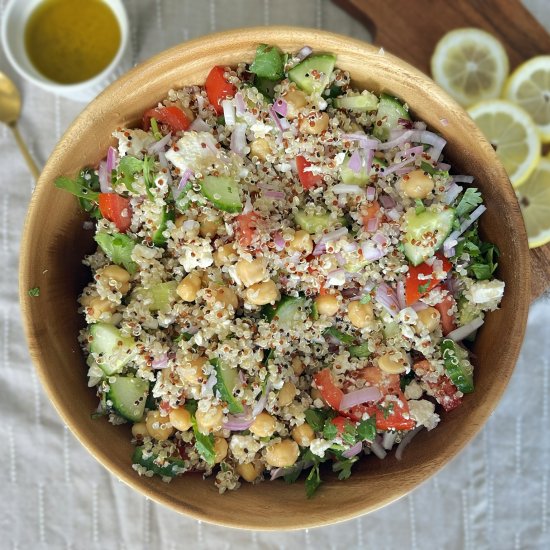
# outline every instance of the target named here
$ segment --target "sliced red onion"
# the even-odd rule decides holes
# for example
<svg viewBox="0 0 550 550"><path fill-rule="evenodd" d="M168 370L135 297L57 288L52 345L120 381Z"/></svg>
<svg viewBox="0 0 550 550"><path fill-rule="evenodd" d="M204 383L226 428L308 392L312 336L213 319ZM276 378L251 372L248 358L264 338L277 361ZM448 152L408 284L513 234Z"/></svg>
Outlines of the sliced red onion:
<svg viewBox="0 0 550 550"><path fill-rule="evenodd" d="M284 117L282 118L280 118L279 121L281 127L283 131L286 130L288 130L290 127L290 122Z"/></svg>
<svg viewBox="0 0 550 550"><path fill-rule="evenodd" d="M100 189L102 193L112 193L113 191L112 187L109 181L110 179L107 173L107 165L105 161L100 161L98 169L98 177L100 185Z"/></svg>
<svg viewBox="0 0 550 550"><path fill-rule="evenodd" d="M401 217L401 213L394 208L392 208L386 212L386 216L393 221L399 221Z"/></svg>
<svg viewBox="0 0 550 550"><path fill-rule="evenodd" d="M377 217L372 217L374 218L369 218L367 221L366 227L367 231L372 233L376 231L379 227L379 218Z"/></svg>
<svg viewBox="0 0 550 550"><path fill-rule="evenodd" d="M223 113L226 126L232 126L235 124L236 120L235 106L232 100L224 99L226 100L222 100L221 105L223 109Z"/></svg>
<svg viewBox="0 0 550 550"><path fill-rule="evenodd" d="M386 457L387 453L380 443L381 442L376 440L370 443L370 448L373 454L379 458L379 459L383 459Z"/></svg>
<svg viewBox="0 0 550 550"><path fill-rule="evenodd" d="M231 135L230 146L231 151L240 156L244 156L244 150L246 146L246 124L240 123L236 124Z"/></svg>
<svg viewBox="0 0 550 550"><path fill-rule="evenodd" d="M445 256L445 257L450 258L455 255L455 247L458 243L459 242L455 239L446 239L443 244L443 252Z"/></svg>
<svg viewBox="0 0 550 550"><path fill-rule="evenodd" d="M417 312L427 309L429 306L425 303L421 301L418 301L416 302L410 306L413 310Z"/></svg>
<svg viewBox="0 0 550 550"><path fill-rule="evenodd" d="M170 142L172 136L171 132L170 132L161 139L149 146L147 150L149 154L155 154L165 150L166 145Z"/></svg>
<svg viewBox="0 0 550 550"><path fill-rule="evenodd" d="M412 140L416 142L427 144L433 147L428 151L428 155L435 161L438 159L443 149L447 143L445 139L434 133L429 131L423 130L425 131L416 131L412 137Z"/></svg>
<svg viewBox="0 0 550 550"><path fill-rule="evenodd" d="M118 162L118 152L114 147L110 146L107 153L106 165L107 175L110 182L112 175L112 171L116 169Z"/></svg>
<svg viewBox="0 0 550 550"><path fill-rule="evenodd" d="M339 409L343 410L348 409L357 405L369 402L375 402L379 401L382 395L379 389L374 386L369 386L346 394L343 396L340 404Z"/></svg>
<svg viewBox="0 0 550 550"><path fill-rule="evenodd" d="M397 156L396 154L396 160L398 156L400 160L399 162L408 158L415 157L422 154L423 152L423 147L421 146L414 146L416 147L411 147L402 151L398 152Z"/></svg>
<svg viewBox="0 0 550 550"><path fill-rule="evenodd" d="M323 242L318 242L312 252L313 257L314 256L318 256L322 255L326 253L326 244Z"/></svg>
<svg viewBox="0 0 550 550"><path fill-rule="evenodd" d="M369 176L372 169L372 165L374 157L374 149L366 149L366 155L364 161L364 168L366 172Z"/></svg>
<svg viewBox="0 0 550 550"><path fill-rule="evenodd" d="M379 259L384 255L383 251L376 247L372 241L366 241L361 244L362 255L363 259L369 261L373 261Z"/></svg>
<svg viewBox="0 0 550 550"><path fill-rule="evenodd" d="M357 185L349 184L337 184L331 187L331 191L332 190L334 194L355 194L360 195L364 193L364 189Z"/></svg>
<svg viewBox="0 0 550 550"><path fill-rule="evenodd" d="M263 192L263 196L267 198L270 198L276 200L284 200L285 198L285 193L281 191L269 190L271 191L267 191Z"/></svg>
<svg viewBox="0 0 550 550"><path fill-rule="evenodd" d="M355 298L359 296L361 293L361 289L358 287L353 287L349 288L346 288L341 291L343 297L347 299Z"/></svg>
<svg viewBox="0 0 550 550"><path fill-rule="evenodd" d="M350 134L342 134L341 137L342 140L353 141L359 141L362 147L365 148L372 149L379 148L380 144L378 140L370 138L370 137L363 133L352 133Z"/></svg>
<svg viewBox="0 0 550 550"><path fill-rule="evenodd" d="M416 121L415 123L414 121L413 127L417 130L423 131L426 130L427 126L425 122L420 121Z"/></svg>
<svg viewBox="0 0 550 550"><path fill-rule="evenodd" d="M396 206L396 203L394 199L390 196L385 194L381 194L378 199L384 208L389 209L390 209Z"/></svg>
<svg viewBox="0 0 550 550"><path fill-rule="evenodd" d="M156 370L160 370L166 368L168 365L168 355L163 353L160 357L152 361L151 366L152 369Z"/></svg>
<svg viewBox="0 0 550 550"><path fill-rule="evenodd" d="M373 235L372 240L374 242L382 247L386 247L388 243L388 239L387 236L380 232L378 232Z"/></svg>
<svg viewBox="0 0 550 550"><path fill-rule="evenodd" d="M411 431L406 434L398 445L395 454L396 460L401 460L404 451L407 446L411 441L419 432L423 428L420 426Z"/></svg>
<svg viewBox="0 0 550 550"><path fill-rule="evenodd" d="M462 222L459 232L458 236L462 235L487 209L484 205L479 205L469 216L466 220Z"/></svg>
<svg viewBox="0 0 550 550"><path fill-rule="evenodd" d="M283 128L281 124L279 116L278 116L274 110L273 106L270 106L268 111L271 119L272 119L277 129L281 132L283 131Z"/></svg>
<svg viewBox="0 0 550 550"><path fill-rule="evenodd" d="M482 326L484 322L483 317L478 317L470 322L448 333L446 337L451 339L456 342L458 342L466 338L477 330Z"/></svg>
<svg viewBox="0 0 550 550"><path fill-rule="evenodd" d="M443 202L448 205L453 203L454 201L463 190L463 187L458 185L453 181L452 181L442 198Z"/></svg>
<svg viewBox="0 0 550 550"><path fill-rule="evenodd" d="M404 309L406 306L405 290L405 286L402 280L397 281L396 290L396 294L397 300L399 307L400 310Z"/></svg>
<svg viewBox="0 0 550 550"><path fill-rule="evenodd" d="M385 432L382 438L382 445L385 450L391 450L394 444L397 437L397 432L393 432L389 431L390 432Z"/></svg>
<svg viewBox="0 0 550 550"><path fill-rule="evenodd" d="M193 121L189 127L190 130L197 132L210 132L213 130L212 129L202 118L198 117L193 120Z"/></svg>
<svg viewBox="0 0 550 550"><path fill-rule="evenodd" d="M351 156L348 163L348 167L355 173L359 173L361 171L362 165L362 160L358 150L355 150Z"/></svg>
<svg viewBox="0 0 550 550"><path fill-rule="evenodd" d="M381 283L376 290L375 298L379 304L383 306L387 310L390 315L395 316L399 310L399 306L396 294L394 290L390 286L385 283Z"/></svg>
<svg viewBox="0 0 550 550"><path fill-rule="evenodd" d="M162 169L164 169L163 173L166 178L168 186L169 185L171 185L173 181L171 173L169 167L168 161L163 151L159 151L158 154L159 159L159 163Z"/></svg>
<svg viewBox="0 0 550 550"><path fill-rule="evenodd" d="M302 47L299 51L295 56L298 61L302 61L309 56L313 52L312 48L306 45L307 46Z"/></svg>
<svg viewBox="0 0 550 550"><path fill-rule="evenodd" d="M186 169L183 174L178 184L177 188L173 188L172 191L173 196L174 200L178 200L177 199L183 190L189 179L193 174L193 173L190 169Z"/></svg>
<svg viewBox="0 0 550 550"><path fill-rule="evenodd" d="M200 394L205 396L205 397L213 392L214 388L216 385L217 381L217 377L215 372L213 372L209 377Z"/></svg>
<svg viewBox="0 0 550 550"><path fill-rule="evenodd" d="M346 279L346 275L344 269L339 268L328 273L326 283L327 286L340 286L344 284Z"/></svg>
<svg viewBox="0 0 550 550"><path fill-rule="evenodd" d="M285 241L281 233L275 233L273 236L273 242L277 251L282 251L285 247Z"/></svg>
<svg viewBox="0 0 550 550"><path fill-rule="evenodd" d="M334 254L334 256L340 266L345 266L347 262L343 255L339 252L338 252Z"/></svg>
<svg viewBox="0 0 550 550"><path fill-rule="evenodd" d="M256 402L253 408L252 415L254 419L257 415L258 415L264 410L265 406L267 403L267 395L270 391L270 387L266 387L266 388L265 392L261 395L260 399Z"/></svg>
<svg viewBox="0 0 550 550"><path fill-rule="evenodd" d="M254 418L242 418L232 415L228 415L226 421L223 425L223 429L226 429L232 431L242 431L246 430L250 427L254 420Z"/></svg>
<svg viewBox="0 0 550 550"><path fill-rule="evenodd" d="M437 169L441 171L448 171L451 167L451 165L443 162L439 162L437 166Z"/></svg>
<svg viewBox="0 0 550 550"><path fill-rule="evenodd" d="M473 176L465 175L454 175L453 174L452 179L455 183L466 183L470 184L474 182L474 178Z"/></svg>
<svg viewBox="0 0 550 550"><path fill-rule="evenodd" d="M384 177L395 172L397 172L412 164L415 159L411 157L399 163L393 164L387 167L381 167L379 173L380 176Z"/></svg>
<svg viewBox="0 0 550 550"><path fill-rule="evenodd" d="M277 113L283 117L286 117L288 108L288 104L287 103L284 99L280 98L274 102L273 106L273 110Z"/></svg>
<svg viewBox="0 0 550 550"><path fill-rule="evenodd" d="M366 198L368 201L372 201L375 200L376 196L376 188L371 186L368 186L366 190Z"/></svg>
<svg viewBox="0 0 550 550"><path fill-rule="evenodd" d="M348 459L353 457L360 453L363 447L361 442L356 443L356 444L342 452L342 456Z"/></svg>
<svg viewBox="0 0 550 550"><path fill-rule="evenodd" d="M349 242L345 240L342 244L342 248L344 251L349 253L357 251L358 247L357 243L354 241Z"/></svg>
<svg viewBox="0 0 550 550"><path fill-rule="evenodd" d="M406 129L411 129L413 128L413 124L411 120L402 118L399 118L398 120L398 124Z"/></svg>
<svg viewBox="0 0 550 550"><path fill-rule="evenodd" d="M246 106L241 92L236 92L234 100L235 100L236 114L238 115L242 115L244 114L246 110Z"/></svg>
<svg viewBox="0 0 550 550"><path fill-rule="evenodd" d="M402 144L409 140L411 140L411 136L414 134L415 130L407 130L402 132L395 138L391 140L384 143L380 143L377 147L378 150L389 150Z"/></svg>
<svg viewBox="0 0 550 550"><path fill-rule="evenodd" d="M348 229L345 227L340 228L325 234L319 240L318 244L321 243L325 244L332 241L336 241L342 238L348 234Z"/></svg>

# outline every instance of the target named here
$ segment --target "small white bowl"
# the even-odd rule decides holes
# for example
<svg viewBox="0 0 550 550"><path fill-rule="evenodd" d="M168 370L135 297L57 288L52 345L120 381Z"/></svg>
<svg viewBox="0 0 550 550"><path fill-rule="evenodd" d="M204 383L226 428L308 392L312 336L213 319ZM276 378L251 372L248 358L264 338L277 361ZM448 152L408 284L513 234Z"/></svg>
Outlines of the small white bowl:
<svg viewBox="0 0 550 550"><path fill-rule="evenodd" d="M38 86L53 93L67 97L76 101L87 102L94 98L109 84L114 81L131 67L131 61L128 17L122 0L109 0L108 4L116 18L120 28L121 37L119 49L110 64L100 73L88 80L74 84L61 84L47 78L37 71L31 62L27 54L24 42L25 28L29 18L35 9L43 0L10 0L6 8L1 30L2 46L10 63L21 76Z"/></svg>

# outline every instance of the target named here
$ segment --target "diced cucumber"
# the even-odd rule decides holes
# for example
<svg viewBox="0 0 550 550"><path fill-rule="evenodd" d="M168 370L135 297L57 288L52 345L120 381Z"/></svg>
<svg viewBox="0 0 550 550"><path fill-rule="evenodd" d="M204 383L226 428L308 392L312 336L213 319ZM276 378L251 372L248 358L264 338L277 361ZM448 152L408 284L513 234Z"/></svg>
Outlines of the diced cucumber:
<svg viewBox="0 0 550 550"><path fill-rule="evenodd" d="M121 376L115 376L113 381L108 382L110 386L108 394L108 398L112 403L114 408L119 415L133 422L137 422L142 419L147 398L149 391L149 382L141 378Z"/></svg>
<svg viewBox="0 0 550 550"><path fill-rule="evenodd" d="M151 287L150 290L152 301L150 308L153 311L165 311L170 309L172 303L176 298L176 289L178 285L177 281L167 281L169 282L159 283Z"/></svg>
<svg viewBox="0 0 550 550"><path fill-rule="evenodd" d="M243 206L239 191L239 187L236 181L232 177L218 176L206 176L200 182L202 194L214 204L218 209L231 213L237 213L242 211Z"/></svg>
<svg viewBox="0 0 550 550"><path fill-rule="evenodd" d="M119 233L110 234L105 232L98 232L94 238L104 252L115 264L122 265L130 274L134 274L137 269L137 264L132 260L131 256L136 242L125 234Z"/></svg>
<svg viewBox="0 0 550 550"><path fill-rule="evenodd" d="M444 339L441 343L441 351L446 372L449 377L458 390L464 393L470 393L474 391L473 374L473 367L468 359L467 352L451 339Z"/></svg>
<svg viewBox="0 0 550 550"><path fill-rule="evenodd" d="M159 455L152 454L147 458L144 457L144 448L141 446L135 448L132 458L132 464L138 464L144 467L158 475L166 477L174 477L186 469L185 463L182 459L174 457L168 457L164 466L158 466L155 462Z"/></svg>
<svg viewBox="0 0 550 550"><path fill-rule="evenodd" d="M134 356L136 349L136 344L133 338L122 336L120 330L111 324L99 322L91 325L89 329L91 338L90 347L90 351L102 355L104 360L97 365L109 376L120 372L123 368Z"/></svg>
<svg viewBox="0 0 550 550"><path fill-rule="evenodd" d="M373 130L373 135L382 141L386 141L388 138L391 130L397 128L399 120L400 119L410 120L410 115L401 102L396 98L386 94L381 94Z"/></svg>
<svg viewBox="0 0 550 550"><path fill-rule="evenodd" d="M262 316L268 321L276 321L279 326L284 329L291 329L302 323L303 319L299 312L303 311L307 306L307 300L303 297L295 297L284 295L279 302L274 305L268 304L262 308Z"/></svg>
<svg viewBox="0 0 550 550"><path fill-rule="evenodd" d="M257 46L255 58L249 69L253 73L262 78L272 81L276 81L281 80L284 76L284 56L281 50L276 46L261 44Z"/></svg>
<svg viewBox="0 0 550 550"><path fill-rule="evenodd" d="M351 357L362 358L366 358L370 356L370 352L367 341L363 343L358 345L350 346L349 351Z"/></svg>
<svg viewBox="0 0 550 550"><path fill-rule="evenodd" d="M333 102L334 107L341 109L361 111L362 112L369 112L377 109L379 101L377 96L369 92L364 92L360 95L352 96L341 96L334 99Z"/></svg>
<svg viewBox="0 0 550 550"><path fill-rule="evenodd" d="M166 244L166 239L163 235L163 233L166 229L168 221L174 221L175 217L174 209L165 206L162 211L155 225L156 228L153 232L152 237L152 241L154 245L159 246Z"/></svg>
<svg viewBox="0 0 550 550"><path fill-rule="evenodd" d="M332 54L323 53L319 54L314 54L308 57L303 61L292 68L288 73L289 79L297 84L297 86L309 95L314 93L321 94L328 85L336 60L336 56Z"/></svg>
<svg viewBox="0 0 550 550"><path fill-rule="evenodd" d="M217 380L215 386L219 393L222 400L228 403L229 412L233 414L238 414L243 412L244 408L241 402L235 397L234 392L237 387L241 385L241 382L238 375L238 369L223 362L217 359L211 359L210 363L215 367Z"/></svg>
<svg viewBox="0 0 550 550"><path fill-rule="evenodd" d="M437 251L451 231L455 215L454 209L450 208L443 210L438 210L432 207L416 215L415 209L411 209L406 212L404 218L407 229L405 234L402 239L405 255L411 263L415 266L419 265L432 256Z"/></svg>
<svg viewBox="0 0 550 550"><path fill-rule="evenodd" d="M384 159L374 158L369 172L364 168L356 172L349 168L349 163L350 157L346 157L340 168L340 178L343 184L364 185L369 183L371 177L377 174L382 167L387 167L387 163Z"/></svg>
<svg viewBox="0 0 550 550"><path fill-rule="evenodd" d="M324 331L324 335L330 336L334 338L340 342L348 345L352 344L354 340L354 337L339 330L334 327L329 327Z"/></svg>
<svg viewBox="0 0 550 550"><path fill-rule="evenodd" d="M334 221L331 217L330 213L318 214L306 214L303 210L299 210L294 216L295 222L304 230L311 234L319 233L326 229L328 229Z"/></svg>

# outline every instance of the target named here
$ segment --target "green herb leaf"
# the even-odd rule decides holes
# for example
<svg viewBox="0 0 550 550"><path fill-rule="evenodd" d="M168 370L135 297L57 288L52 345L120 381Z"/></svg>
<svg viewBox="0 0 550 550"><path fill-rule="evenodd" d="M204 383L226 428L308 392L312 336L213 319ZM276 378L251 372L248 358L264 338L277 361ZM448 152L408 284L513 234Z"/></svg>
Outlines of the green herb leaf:
<svg viewBox="0 0 550 550"><path fill-rule="evenodd" d="M105 232L98 232L94 238L106 255L115 263L124 267L132 275L137 269L137 265L131 258L132 252L136 243L133 239L126 235L121 233L110 234Z"/></svg>
<svg viewBox="0 0 550 550"><path fill-rule="evenodd" d="M328 440L333 440L331 439L337 438L336 437L338 433L337 427L332 423L330 419L325 422L325 424L323 428L323 437Z"/></svg>
<svg viewBox="0 0 550 550"><path fill-rule="evenodd" d="M40 296L40 289L39 287L35 287L28 290L28 295L31 297L36 297Z"/></svg>
<svg viewBox="0 0 550 550"><path fill-rule="evenodd" d="M158 125L156 119L152 117L150 120L151 129L152 133L156 140L160 140L163 137L159 130Z"/></svg>
<svg viewBox="0 0 550 550"><path fill-rule="evenodd" d="M188 410L189 413L194 416L198 407L198 404L196 400L192 399L187 399L185 402L184 406L186 410Z"/></svg>
<svg viewBox="0 0 550 550"><path fill-rule="evenodd" d="M368 346L368 342L364 342L364 343L357 345L350 346L349 351L351 357L364 358L365 358L369 357L370 353L369 347Z"/></svg>
<svg viewBox="0 0 550 550"><path fill-rule="evenodd" d="M284 58L280 49L276 46L272 46L264 44L260 44L257 48L255 58L249 69L252 73L256 74L259 78L275 81L281 80L284 76Z"/></svg>
<svg viewBox="0 0 550 550"><path fill-rule="evenodd" d="M373 441L376 436L376 418L374 417L368 418L370 419L360 421L360 422L356 429L357 433L357 440L362 441L366 440Z"/></svg>
<svg viewBox="0 0 550 550"><path fill-rule="evenodd" d="M133 185L135 181L135 176L143 171L143 161L134 157L127 155L121 158L117 167L116 176L117 182L121 182L131 191L133 191Z"/></svg>
<svg viewBox="0 0 550 550"><path fill-rule="evenodd" d="M195 447L200 456L204 460L212 467L215 463L214 437L213 434L206 435L201 433L196 426L196 421L194 421L193 427L195 438Z"/></svg>
<svg viewBox="0 0 550 550"><path fill-rule="evenodd" d="M457 218L463 218L472 211L482 202L482 198L480 193L477 188L467 188L455 210Z"/></svg>
<svg viewBox="0 0 550 550"><path fill-rule="evenodd" d="M334 463L332 468L334 472L338 472L338 479L343 480L348 479L351 475L351 469L353 465L358 461L358 457L353 457L350 459L345 459L343 458Z"/></svg>
<svg viewBox="0 0 550 550"><path fill-rule="evenodd" d="M329 335L333 337L343 343L348 345L352 344L354 340L354 337L339 330L334 327L329 327L324 331L323 335Z"/></svg>
<svg viewBox="0 0 550 550"><path fill-rule="evenodd" d="M99 197L99 192L93 190L81 177L77 177L74 181L66 177L58 177L55 181L55 187L65 190L80 198L86 199L90 201L97 201Z"/></svg>
<svg viewBox="0 0 550 550"><path fill-rule="evenodd" d="M299 477L302 471L302 467L296 467L291 471L283 476L286 483L291 484L295 482Z"/></svg>
<svg viewBox="0 0 550 550"><path fill-rule="evenodd" d="M420 199L416 199L415 202L415 211L416 215L418 215L424 212L426 209L422 200Z"/></svg>
<svg viewBox="0 0 550 550"><path fill-rule="evenodd" d="M425 284L419 285L418 286L418 293L422 295L423 294L427 292L430 286L431 281L427 281Z"/></svg>
<svg viewBox="0 0 550 550"><path fill-rule="evenodd" d="M308 474L305 484L307 498L311 498L312 497L322 482L321 477L320 479L319 465L315 464L311 469L309 475Z"/></svg>
<svg viewBox="0 0 550 550"><path fill-rule="evenodd" d="M384 419L387 419L390 415L393 410L394 406L394 404L390 402L386 406L382 405L377 405L377 408L383 413Z"/></svg>
<svg viewBox="0 0 550 550"><path fill-rule="evenodd" d="M407 385L414 380L415 376L415 372L411 369L409 373L403 374L401 375L400 382L400 390L404 392Z"/></svg>
<svg viewBox="0 0 550 550"><path fill-rule="evenodd" d="M304 412L306 421L311 428L316 432L322 432L328 415L327 411L320 409L308 409Z"/></svg>

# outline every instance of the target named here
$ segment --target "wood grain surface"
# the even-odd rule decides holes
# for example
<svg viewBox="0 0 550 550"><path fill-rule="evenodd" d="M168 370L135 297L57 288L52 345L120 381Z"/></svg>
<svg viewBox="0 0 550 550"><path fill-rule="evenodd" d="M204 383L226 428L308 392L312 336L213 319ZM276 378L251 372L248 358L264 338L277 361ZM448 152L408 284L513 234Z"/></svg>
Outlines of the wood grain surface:
<svg viewBox="0 0 550 550"><path fill-rule="evenodd" d="M334 0L334 2L351 13L365 24L373 36L374 43L410 63L425 73L430 75L430 60L436 44L443 35L453 29L464 27L477 27L487 30L502 41L509 57L511 70L530 57L550 53L550 35L518 0L455 0L451 1L421 0ZM530 251L531 271L531 297L533 301L550 287L550 244Z"/></svg>
<svg viewBox="0 0 550 550"><path fill-rule="evenodd" d="M152 499L195 518L222 525L252 529L286 530L317 526L342 521L379 508L403 496L441 469L476 435L498 403L514 369L523 338L529 302L529 257L520 211L502 166L496 160L496 153L464 111L427 77L406 63L363 42L321 31L286 27L263 27L219 33L179 45L134 68L94 100L68 129L45 166L30 203L21 250L20 277L20 298L29 348L41 380L59 414L84 446L115 476ZM158 478L139 477L131 467L132 446L129 425L112 426L105 420L92 420L89 413L98 405L95 393L86 383L86 366L76 339L81 321L77 312L77 296L85 282L81 259L93 245L92 233L83 228L83 216L73 196L54 187L54 179L61 175L74 175L82 165L96 165L104 155L117 127L139 123L143 112L163 98L169 89L202 82L213 65L233 65L253 58L257 43L277 44L284 51L295 51L306 43L318 50L336 53L339 67L350 72L357 87L396 94L410 105L413 114L448 139L450 160L461 172L478 174L482 191L492 206L481 219L482 232L503 251L499 274L507 284L501 309L488 315L473 348L476 355L476 392L465 396L463 406L443 415L443 420L436 430L420 432L406 451L405 459L399 462L392 453L383 461L365 458L345 485L329 472L323 472L325 481L316 498L306 500L302 483L267 482L219 495L212 479L203 480L201 475L186 475L167 485ZM40 297L29 297L28 289L40 284Z"/></svg>

